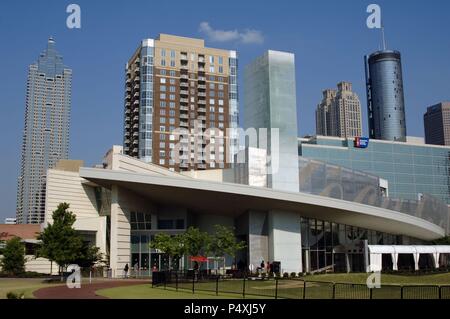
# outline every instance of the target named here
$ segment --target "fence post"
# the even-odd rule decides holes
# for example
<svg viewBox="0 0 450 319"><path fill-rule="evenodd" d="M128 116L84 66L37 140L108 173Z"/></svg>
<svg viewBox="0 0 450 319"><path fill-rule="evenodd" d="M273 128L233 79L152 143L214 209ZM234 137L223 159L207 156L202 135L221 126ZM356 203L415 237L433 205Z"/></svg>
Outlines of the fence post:
<svg viewBox="0 0 450 319"><path fill-rule="evenodd" d="M373 288L369 288L370 294L370 299L373 299Z"/></svg>
<svg viewBox="0 0 450 319"><path fill-rule="evenodd" d="M404 296L402 295L404 295L404 291L402 290L404 290L404 286L402 284L401 289L401 298L402 300Z"/></svg>
<svg viewBox="0 0 450 319"><path fill-rule="evenodd" d="M246 279L244 275L243 280L243 297L245 300L245 280L246 282L245 278Z"/></svg>
<svg viewBox="0 0 450 319"><path fill-rule="evenodd" d="M278 299L278 278L275 278L276 283L275 290L275 299Z"/></svg>
<svg viewBox="0 0 450 319"><path fill-rule="evenodd" d="M304 280L303 293L303 299L306 299L306 280Z"/></svg>
<svg viewBox="0 0 450 319"><path fill-rule="evenodd" d="M218 296L218 294L219 290L218 292L219 286L219 280L220 276L218 275L216 279L216 296Z"/></svg>
<svg viewBox="0 0 450 319"><path fill-rule="evenodd" d="M438 286L439 288L439 299L442 299L442 286Z"/></svg>
<svg viewBox="0 0 450 319"><path fill-rule="evenodd" d="M332 299L335 299L335 295L336 285L333 281L332 292Z"/></svg>
<svg viewBox="0 0 450 319"><path fill-rule="evenodd" d="M167 277L167 273L164 273L164 289L166 289Z"/></svg>
<svg viewBox="0 0 450 319"><path fill-rule="evenodd" d="M194 295L195 291L195 269L194 272L192 282L192 292Z"/></svg>
<svg viewBox="0 0 450 319"><path fill-rule="evenodd" d="M175 273L176 279L176 291L178 291L178 273Z"/></svg>

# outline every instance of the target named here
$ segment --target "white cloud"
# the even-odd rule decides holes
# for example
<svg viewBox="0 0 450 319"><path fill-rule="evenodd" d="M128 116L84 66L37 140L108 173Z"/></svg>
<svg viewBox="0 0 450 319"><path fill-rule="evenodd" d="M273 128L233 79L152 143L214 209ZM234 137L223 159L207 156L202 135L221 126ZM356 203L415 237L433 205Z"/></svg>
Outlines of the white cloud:
<svg viewBox="0 0 450 319"><path fill-rule="evenodd" d="M255 30L247 29L240 33L238 30L216 30L211 27L208 22L202 22L199 27L199 31L203 33L208 37L210 41L217 42L224 42L237 41L246 44L260 44L264 42L264 37L261 31Z"/></svg>

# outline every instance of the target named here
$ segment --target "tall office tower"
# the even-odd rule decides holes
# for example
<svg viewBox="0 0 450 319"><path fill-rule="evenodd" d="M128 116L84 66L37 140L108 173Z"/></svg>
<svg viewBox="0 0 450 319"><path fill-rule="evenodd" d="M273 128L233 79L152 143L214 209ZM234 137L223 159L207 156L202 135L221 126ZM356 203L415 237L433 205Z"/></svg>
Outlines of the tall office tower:
<svg viewBox="0 0 450 319"><path fill-rule="evenodd" d="M370 138L394 141L406 142L406 131L405 112L403 82L401 60L401 54L397 51L384 50L375 52L369 56L365 56L365 66L369 127L369 132Z"/></svg>
<svg viewBox="0 0 450 319"><path fill-rule="evenodd" d="M338 88L334 104L331 115L331 123L334 128L335 136L349 138L362 135L362 130L361 107L359 99L356 93L352 92L352 84L348 82L338 82Z"/></svg>
<svg viewBox="0 0 450 319"><path fill-rule="evenodd" d="M356 93L352 92L352 84L348 82L340 82L338 85L338 90L334 90L328 89L323 92L323 99L316 111L316 129L318 135L343 137L345 138L349 138L362 135L362 131L361 108L359 99Z"/></svg>
<svg viewBox="0 0 450 319"><path fill-rule="evenodd" d="M21 162L21 172L18 181L17 208L16 213L17 223L40 223L44 222L45 206L46 176L47 170L55 165L58 160L68 158L70 113L71 103L71 92L72 70L64 66L62 56L56 51L54 38L50 38L47 45L47 49L40 55L37 62L29 66L27 88L25 118Z"/></svg>
<svg viewBox="0 0 450 319"><path fill-rule="evenodd" d="M444 102L428 107L427 111L424 115L424 120L425 140L425 144L444 145L450 146L450 102Z"/></svg>
<svg viewBox="0 0 450 319"><path fill-rule="evenodd" d="M336 90L331 89L327 89L323 91L323 98L321 102L317 107L316 112L316 134L324 136L333 136L331 125L331 111L336 95Z"/></svg>
<svg viewBox="0 0 450 319"><path fill-rule="evenodd" d="M237 127L238 123L237 58L235 51L206 48L203 40L163 34L156 39L147 39L142 42L126 65L124 140L124 154L149 162L164 166L175 171L229 167L238 149Z"/></svg>

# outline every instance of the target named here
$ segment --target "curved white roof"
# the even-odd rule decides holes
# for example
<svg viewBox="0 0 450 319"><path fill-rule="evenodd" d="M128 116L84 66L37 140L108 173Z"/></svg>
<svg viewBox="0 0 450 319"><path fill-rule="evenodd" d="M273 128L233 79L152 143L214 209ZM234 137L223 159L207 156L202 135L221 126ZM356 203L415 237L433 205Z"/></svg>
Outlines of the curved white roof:
<svg viewBox="0 0 450 319"><path fill-rule="evenodd" d="M424 254L431 253L429 254L438 253L450 253L450 245L368 245L369 252L373 254L389 254L393 253L402 254L408 254L419 253Z"/></svg>
<svg viewBox="0 0 450 319"><path fill-rule="evenodd" d="M81 167L79 172L80 176L96 184L109 188L116 186L125 188L156 203L179 205L195 211L212 215L216 214L237 216L249 210L257 210L262 211L277 210L294 212L305 218L313 218L399 235L404 235L424 240L433 240L445 236L444 229L426 220L399 212L377 207L321 196L296 192L289 192L260 187L255 187L239 184L216 182L184 177L128 172L130 171L89 168Z"/></svg>

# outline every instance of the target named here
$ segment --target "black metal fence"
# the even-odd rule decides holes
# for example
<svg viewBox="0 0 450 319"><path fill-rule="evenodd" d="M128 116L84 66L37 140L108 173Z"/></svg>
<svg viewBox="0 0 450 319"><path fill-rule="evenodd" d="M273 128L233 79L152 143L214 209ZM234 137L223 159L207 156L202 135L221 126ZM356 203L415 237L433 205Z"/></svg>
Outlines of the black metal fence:
<svg viewBox="0 0 450 319"><path fill-rule="evenodd" d="M320 281L306 280L299 278L263 278L253 277L235 278L219 275L206 275L192 272L154 272L152 278L152 286L168 288L178 291L188 291L194 293L202 291L218 295L230 294L245 298L258 297L276 299L450 299L450 285L383 285L379 288L369 288L364 284L337 283Z"/></svg>

